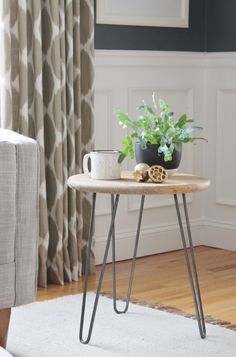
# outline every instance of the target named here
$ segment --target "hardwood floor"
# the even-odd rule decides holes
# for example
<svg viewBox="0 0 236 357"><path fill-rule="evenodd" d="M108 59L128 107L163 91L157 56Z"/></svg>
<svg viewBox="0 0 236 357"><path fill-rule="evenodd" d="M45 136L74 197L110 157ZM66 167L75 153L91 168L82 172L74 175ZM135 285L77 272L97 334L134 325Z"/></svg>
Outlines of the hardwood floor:
<svg viewBox="0 0 236 357"><path fill-rule="evenodd" d="M180 250L137 259L132 298L150 303L159 303L177 308L186 313L194 313L194 307L185 266L183 251ZM202 246L195 248L195 250L204 310L205 314L224 321L228 321L232 325L236 324L236 252ZM81 281L63 285L65 286L51 285L46 289L39 289L37 300L40 301L82 292L82 279ZM117 294L121 296L125 296L128 277L129 273L130 261L117 262ZM102 291L106 293L111 293L111 278L112 266L108 263L105 275ZM89 289L94 290L96 285L96 281L98 274L90 276ZM96 272L101 269L97 266Z"/></svg>

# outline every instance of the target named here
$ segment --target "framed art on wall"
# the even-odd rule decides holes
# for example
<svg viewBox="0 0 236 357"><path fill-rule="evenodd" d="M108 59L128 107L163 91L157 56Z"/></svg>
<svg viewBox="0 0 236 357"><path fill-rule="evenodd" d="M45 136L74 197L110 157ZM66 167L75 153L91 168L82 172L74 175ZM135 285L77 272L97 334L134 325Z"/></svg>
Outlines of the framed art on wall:
<svg viewBox="0 0 236 357"><path fill-rule="evenodd" d="M118 0L96 0L96 23L101 24L125 25L138 26L180 27L189 27L189 0Z"/></svg>

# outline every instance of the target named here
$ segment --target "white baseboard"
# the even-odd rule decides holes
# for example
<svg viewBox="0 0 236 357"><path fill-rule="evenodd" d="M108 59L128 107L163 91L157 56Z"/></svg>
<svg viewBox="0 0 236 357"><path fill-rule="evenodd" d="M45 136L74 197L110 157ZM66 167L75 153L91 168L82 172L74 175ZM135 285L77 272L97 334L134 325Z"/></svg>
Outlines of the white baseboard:
<svg viewBox="0 0 236 357"><path fill-rule="evenodd" d="M206 220L204 223L203 230L204 234L200 236L199 243L201 245L206 245L212 247L225 249L229 250L236 251L236 225L229 223L211 220Z"/></svg>
<svg viewBox="0 0 236 357"><path fill-rule="evenodd" d="M178 224L172 224L167 226L154 226L150 228L145 227L141 230L140 237L138 252L137 257L145 256L181 249L182 245ZM134 231L118 232L116 235L116 257L117 261L125 260L131 258L133 251L135 236L136 232ZM101 265L106 243L106 237L100 237L96 238L95 249L96 263ZM191 221L191 227L194 245L199 245L199 238L202 233L202 225L199 220ZM111 248L108 257L108 262L111 262Z"/></svg>
<svg viewBox="0 0 236 357"><path fill-rule="evenodd" d="M203 245L218 248L227 249L232 251L236 251L236 225L224 222L210 220L206 220L205 222L198 220L191 221L191 229L194 246ZM178 225L172 224L168 226L154 226L150 228L146 227L141 230L139 246L137 257L145 256L182 249L181 239ZM136 231L125 231L116 233L116 259L119 261L131 258L133 250ZM97 264L101 264L102 262L106 241L106 237L99 237L96 241L95 247L96 261ZM111 262L111 254L109 251L108 262Z"/></svg>

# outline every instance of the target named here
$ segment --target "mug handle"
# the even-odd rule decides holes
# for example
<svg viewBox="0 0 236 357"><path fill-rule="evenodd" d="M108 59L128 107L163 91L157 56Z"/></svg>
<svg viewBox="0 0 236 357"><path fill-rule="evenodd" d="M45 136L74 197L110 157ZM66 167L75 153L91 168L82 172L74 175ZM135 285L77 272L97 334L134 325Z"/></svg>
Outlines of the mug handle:
<svg viewBox="0 0 236 357"><path fill-rule="evenodd" d="M90 174L90 172L88 168L88 160L90 157L90 153L86 154L85 154L83 158L83 170L84 174Z"/></svg>

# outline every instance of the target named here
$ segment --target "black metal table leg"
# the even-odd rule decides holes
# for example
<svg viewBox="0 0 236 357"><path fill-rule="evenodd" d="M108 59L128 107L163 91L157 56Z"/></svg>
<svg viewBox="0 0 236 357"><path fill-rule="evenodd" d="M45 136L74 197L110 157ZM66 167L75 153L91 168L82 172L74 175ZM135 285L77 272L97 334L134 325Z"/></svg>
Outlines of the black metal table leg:
<svg viewBox="0 0 236 357"><path fill-rule="evenodd" d="M179 225L182 241L185 257L188 274L194 302L196 313L198 324L200 335L203 340L206 336L206 332L204 316L201 297L199 284L197 271L195 259L194 254L192 239L189 220L187 207L185 194L182 194L186 221L187 229L187 233L189 244L189 253L188 248L186 242L184 230L179 207L178 198L176 194L174 194L174 198L175 204Z"/></svg>
<svg viewBox="0 0 236 357"><path fill-rule="evenodd" d="M142 219L143 211L145 197L146 196L142 195L141 200L139 214L138 223L135 242L132 261L131 263L131 267L129 279L127 295L125 304L125 308L122 310L118 310L117 306L116 285L116 265L115 244L115 222L113 221L112 243L112 277L113 299L113 306L114 310L117 314L126 313L128 310L132 288L133 281L135 268L136 258L139 240L140 234L141 223ZM111 195L111 209L113 213L114 207L114 195Z"/></svg>
<svg viewBox="0 0 236 357"><path fill-rule="evenodd" d="M115 218L118 204L119 200L119 195L116 196L112 212L110 226L106 245L104 255L102 266L98 283L95 299L93 307L92 314L88 330L87 338L85 340L83 337L84 318L85 314L86 302L88 282L89 265L91 249L93 231L95 214L96 194L97 193L93 193L93 197L92 210L90 222L89 233L87 245L87 253L85 270L84 283L84 288L82 304L81 316L79 334L79 338L81 343L86 344L90 341L97 309L98 302L103 279L105 270L108 253L112 235Z"/></svg>

